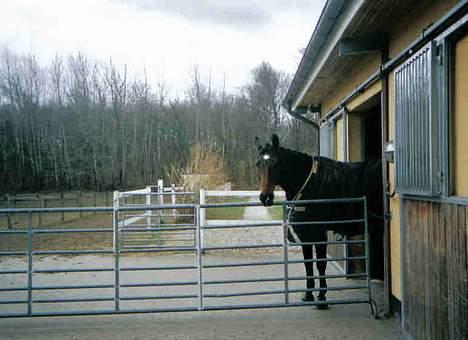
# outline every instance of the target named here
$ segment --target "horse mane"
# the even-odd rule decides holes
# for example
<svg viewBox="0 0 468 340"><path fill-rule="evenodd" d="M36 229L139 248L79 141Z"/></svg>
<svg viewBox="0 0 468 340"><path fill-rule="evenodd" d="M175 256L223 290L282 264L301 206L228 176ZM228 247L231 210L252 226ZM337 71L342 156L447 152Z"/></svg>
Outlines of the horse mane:
<svg viewBox="0 0 468 340"><path fill-rule="evenodd" d="M303 184L310 170L310 163L311 165L314 158L306 153L281 147L280 146L278 154L282 164L281 169L282 176L278 183L285 191L288 199L291 199L297 192Z"/></svg>
<svg viewBox="0 0 468 340"><path fill-rule="evenodd" d="M280 147L280 151L281 151L289 156L290 156L293 158L295 158L300 161L309 161L314 158L313 157L306 153L295 150L290 149L282 147Z"/></svg>

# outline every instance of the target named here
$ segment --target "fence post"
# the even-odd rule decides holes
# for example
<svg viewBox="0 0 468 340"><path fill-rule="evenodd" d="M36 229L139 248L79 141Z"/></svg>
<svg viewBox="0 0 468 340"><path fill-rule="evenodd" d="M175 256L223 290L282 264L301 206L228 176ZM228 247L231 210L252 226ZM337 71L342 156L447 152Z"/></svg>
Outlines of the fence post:
<svg viewBox="0 0 468 340"><path fill-rule="evenodd" d="M119 312L120 308L120 258L119 260L120 252L119 224L119 192L114 190L113 197L113 235L114 257L114 310Z"/></svg>
<svg viewBox="0 0 468 340"><path fill-rule="evenodd" d="M284 273L284 289L285 293L284 297L285 301L285 304L289 304L289 272L288 245L288 222L287 215L288 213L286 205L282 205L282 213L283 241L283 251L284 269L283 267Z"/></svg>
<svg viewBox="0 0 468 340"><path fill-rule="evenodd" d="M37 195L37 197L40 210L41 209L43 208L43 202L42 198L40 194ZM42 224L42 212L38 212L38 226L41 226Z"/></svg>
<svg viewBox="0 0 468 340"><path fill-rule="evenodd" d="M348 258L350 255L349 247L350 245L346 242L348 241L348 237L346 235L341 238L345 241L345 243L343 249L344 254L343 254L346 259L343 263L344 263L344 271L346 275L347 275L351 274L350 269L350 261Z"/></svg>
<svg viewBox="0 0 468 340"><path fill-rule="evenodd" d="M162 193L164 192L164 187L163 180L161 179L159 179L157 184L158 188L158 204L163 204L163 197Z"/></svg>
<svg viewBox="0 0 468 340"><path fill-rule="evenodd" d="M147 206L151 205L151 186L146 186L146 194L147 192L146 196L145 194L146 200L145 202ZM152 216L152 211L150 210L146 210L146 216L147 214L146 221L147 227L148 229L152 227L152 219L151 214ZM135 197L135 195L132 196Z"/></svg>
<svg viewBox="0 0 468 340"><path fill-rule="evenodd" d="M77 195L78 205L81 209L82 205L82 196L81 191L78 191ZM82 212L80 209L79 213L79 217L82 218Z"/></svg>
<svg viewBox="0 0 468 340"><path fill-rule="evenodd" d="M164 203L164 195L163 197L164 187L163 181L164 180L160 179L158 181L158 200L157 204L159 205L163 205ZM158 209L157 211L157 215L158 221L157 219L158 227L162 226L161 225L161 217L162 211Z"/></svg>
<svg viewBox="0 0 468 340"><path fill-rule="evenodd" d="M94 207L98 206L97 205L97 193L98 192L94 191ZM96 211L94 211L94 214L96 214Z"/></svg>
<svg viewBox="0 0 468 340"><path fill-rule="evenodd" d="M157 204L159 205L163 205L164 203L164 198L163 194L164 190L164 184L162 179L158 179L157 185L158 187ZM156 211L157 213L157 227L161 229L162 220L162 216L161 216L163 212L160 208ZM157 244L159 245L161 244L161 240L162 230L158 230L160 231L157 231Z"/></svg>
<svg viewBox="0 0 468 340"><path fill-rule="evenodd" d="M198 289L198 297L199 301L198 306L198 310L204 310L203 289L203 250L202 231L203 231L201 223L200 214L201 210L199 205L194 207L195 222L196 228L195 227L196 237L197 259L198 279L197 277Z"/></svg>
<svg viewBox="0 0 468 340"><path fill-rule="evenodd" d="M64 208L64 195L62 191L60 194L61 207ZM61 213L61 218L62 222L65 220L64 213L63 209Z"/></svg>
<svg viewBox="0 0 468 340"><path fill-rule="evenodd" d="M174 194L175 192L175 184L171 184L171 193L172 193L171 198L171 202L174 206L176 203L176 195ZM177 212L176 209L172 209L172 213L174 221L175 221L176 216Z"/></svg>
<svg viewBox="0 0 468 340"><path fill-rule="evenodd" d="M28 299L27 314L30 315L32 314L32 291L33 269L33 257L32 253L33 249L33 240L32 217L32 212L28 211L27 219L28 227L27 251L28 261L27 272L28 276L27 280L28 284L28 291L27 293Z"/></svg>
<svg viewBox="0 0 468 340"><path fill-rule="evenodd" d="M201 246L203 249L204 245L204 231L202 227L205 226L206 222L206 208L201 208L200 206L199 211L199 218L198 223L200 227L200 238ZM199 200L199 204L202 205L206 203L206 190L202 188L200 188Z"/></svg>
<svg viewBox="0 0 468 340"><path fill-rule="evenodd" d="M113 191L113 233L114 231L113 240L113 247L115 251L116 243L115 245L116 238L115 233L117 229L118 232L118 219L116 220L116 216L119 205L119 192L117 191ZM123 222L122 227L124 227L125 226ZM117 220L117 225L116 227L116 222Z"/></svg>
<svg viewBox="0 0 468 340"><path fill-rule="evenodd" d="M12 227L11 215L9 212L7 215L7 225L8 229L11 229ZM10 196L9 194L5 194L6 203L6 207L9 208L11 207Z"/></svg>

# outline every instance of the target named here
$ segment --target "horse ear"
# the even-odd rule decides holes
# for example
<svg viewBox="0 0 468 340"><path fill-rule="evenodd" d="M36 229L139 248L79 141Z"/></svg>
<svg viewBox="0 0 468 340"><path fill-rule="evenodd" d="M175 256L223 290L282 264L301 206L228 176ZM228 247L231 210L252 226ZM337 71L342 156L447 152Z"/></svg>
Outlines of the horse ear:
<svg viewBox="0 0 468 340"><path fill-rule="evenodd" d="M259 151L262 147L262 146L259 138L256 136L255 139L255 145Z"/></svg>
<svg viewBox="0 0 468 340"><path fill-rule="evenodd" d="M275 134L273 134L272 137L272 143L273 149L277 150L279 147L279 139L277 135Z"/></svg>

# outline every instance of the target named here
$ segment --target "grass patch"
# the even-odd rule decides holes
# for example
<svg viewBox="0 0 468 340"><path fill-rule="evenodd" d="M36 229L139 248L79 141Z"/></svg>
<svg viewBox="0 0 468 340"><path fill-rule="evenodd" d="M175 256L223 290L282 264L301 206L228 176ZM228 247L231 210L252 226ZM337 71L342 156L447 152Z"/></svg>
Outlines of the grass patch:
<svg viewBox="0 0 468 340"><path fill-rule="evenodd" d="M206 209L206 213L207 219L231 220L236 220L243 219L244 214L245 210L245 207L225 207L223 208L212 208ZM228 197L230 198L210 199L208 203L229 203L242 202L246 202L246 198Z"/></svg>
<svg viewBox="0 0 468 340"><path fill-rule="evenodd" d="M109 232L89 233L91 232L77 233L63 233L41 234L34 234L33 241L33 250L72 250L95 249L112 249L112 213L102 212L77 218L72 221L68 220L64 222L51 221L41 227L47 229L78 229L101 228L109 228ZM27 238L23 235L3 235L0 238L0 251L25 251L27 247ZM15 226L13 229L24 228L24 225ZM37 224L32 228L37 229Z"/></svg>
<svg viewBox="0 0 468 340"><path fill-rule="evenodd" d="M273 206L269 208L268 207L268 211L270 216L272 220L282 220L283 218L283 212L282 214L283 207L281 206Z"/></svg>

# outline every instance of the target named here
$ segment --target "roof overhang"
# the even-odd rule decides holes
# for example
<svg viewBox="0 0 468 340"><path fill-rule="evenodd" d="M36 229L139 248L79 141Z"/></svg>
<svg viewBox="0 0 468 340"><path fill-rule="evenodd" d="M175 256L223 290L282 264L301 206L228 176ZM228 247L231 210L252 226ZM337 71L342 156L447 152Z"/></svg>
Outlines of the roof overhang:
<svg viewBox="0 0 468 340"><path fill-rule="evenodd" d="M328 0L323 10L316 27L308 44L299 66L283 103L288 108L295 112L302 104L303 99L307 92L331 54L338 45L343 36L344 32L363 4L365 0ZM310 103L314 105L320 105L320 103Z"/></svg>
<svg viewBox="0 0 468 340"><path fill-rule="evenodd" d="M403 1L385 0L328 0L324 8L283 102L283 106L290 112L300 113L304 107L330 107L322 105L336 94L337 89L342 88L343 82L351 77L350 82L358 74L364 80L367 71L372 80L378 79L379 68L382 62L381 58L385 57L390 37L396 34L395 18L404 17L410 12L416 13L432 3L431 0L407 0ZM424 29L421 34L426 34ZM371 65L376 66L373 70ZM326 113L321 111L322 116Z"/></svg>

